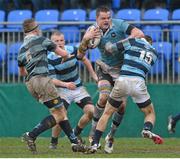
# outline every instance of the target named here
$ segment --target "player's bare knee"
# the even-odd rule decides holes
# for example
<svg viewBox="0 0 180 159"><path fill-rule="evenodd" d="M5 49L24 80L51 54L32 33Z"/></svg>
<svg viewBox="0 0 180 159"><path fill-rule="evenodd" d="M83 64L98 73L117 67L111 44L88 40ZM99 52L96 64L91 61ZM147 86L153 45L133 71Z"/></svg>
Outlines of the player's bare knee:
<svg viewBox="0 0 180 159"><path fill-rule="evenodd" d="M84 110L84 115L85 113L90 120L93 118L94 109L94 106L92 104L88 104L84 107L83 112Z"/></svg>
<svg viewBox="0 0 180 159"><path fill-rule="evenodd" d="M101 107L105 107L106 104L108 99L108 95L104 94L101 94L99 97L98 103Z"/></svg>

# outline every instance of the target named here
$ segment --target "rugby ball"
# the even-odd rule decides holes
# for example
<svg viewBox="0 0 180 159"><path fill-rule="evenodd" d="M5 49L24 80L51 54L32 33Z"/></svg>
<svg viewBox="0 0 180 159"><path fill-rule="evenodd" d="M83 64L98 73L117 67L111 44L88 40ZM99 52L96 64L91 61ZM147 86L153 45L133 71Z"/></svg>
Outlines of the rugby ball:
<svg viewBox="0 0 180 159"><path fill-rule="evenodd" d="M92 39L90 41L89 39L88 47L89 49L93 49L97 47L100 42L101 38L103 34L102 30L101 29L100 30L98 26L93 25L89 27L88 30L95 29L97 29L98 28L100 33L100 36Z"/></svg>

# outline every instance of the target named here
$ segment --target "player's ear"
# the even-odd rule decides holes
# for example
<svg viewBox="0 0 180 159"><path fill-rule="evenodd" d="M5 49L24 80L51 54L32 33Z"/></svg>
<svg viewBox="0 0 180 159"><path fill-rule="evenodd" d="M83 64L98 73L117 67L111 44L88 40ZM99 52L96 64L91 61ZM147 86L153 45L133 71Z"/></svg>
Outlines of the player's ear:
<svg viewBox="0 0 180 159"><path fill-rule="evenodd" d="M151 36L147 35L145 35L144 37L152 46L152 40Z"/></svg>

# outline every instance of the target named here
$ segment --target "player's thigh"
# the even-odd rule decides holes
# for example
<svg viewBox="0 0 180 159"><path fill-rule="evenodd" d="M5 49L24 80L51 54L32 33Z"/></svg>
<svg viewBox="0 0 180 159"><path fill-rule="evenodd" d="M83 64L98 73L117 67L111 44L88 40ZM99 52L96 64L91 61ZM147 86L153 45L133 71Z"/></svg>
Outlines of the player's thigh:
<svg viewBox="0 0 180 159"><path fill-rule="evenodd" d="M151 104L150 96L148 92L147 87L144 80L138 79L140 80L136 81L136 84L135 82L133 87L134 87L131 97L132 96L133 101L137 104L140 109L146 107Z"/></svg>
<svg viewBox="0 0 180 159"><path fill-rule="evenodd" d="M128 94L129 90L128 92L129 88L128 81L126 79L122 78L118 78L115 82L114 86L111 92L110 97L114 99L114 100L121 101L126 101L127 96L130 94Z"/></svg>

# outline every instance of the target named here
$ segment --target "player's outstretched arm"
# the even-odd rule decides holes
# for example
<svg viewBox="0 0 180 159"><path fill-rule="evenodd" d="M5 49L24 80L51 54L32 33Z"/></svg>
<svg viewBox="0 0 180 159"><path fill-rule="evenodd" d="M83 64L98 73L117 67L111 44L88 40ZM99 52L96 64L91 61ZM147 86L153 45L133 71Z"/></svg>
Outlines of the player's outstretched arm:
<svg viewBox="0 0 180 159"><path fill-rule="evenodd" d="M84 57L82 60L82 61L88 70L91 76L95 81L96 82L98 82L98 78L97 75L94 70L92 66L90 60L89 62L88 58Z"/></svg>
<svg viewBox="0 0 180 159"><path fill-rule="evenodd" d="M131 30L131 33L129 37L127 38L143 38L144 37L144 33L139 29L135 27Z"/></svg>
<svg viewBox="0 0 180 159"><path fill-rule="evenodd" d="M76 86L74 82L64 82L60 80L56 79L52 79L52 81L55 86L67 88L71 90L77 89L76 88Z"/></svg>

